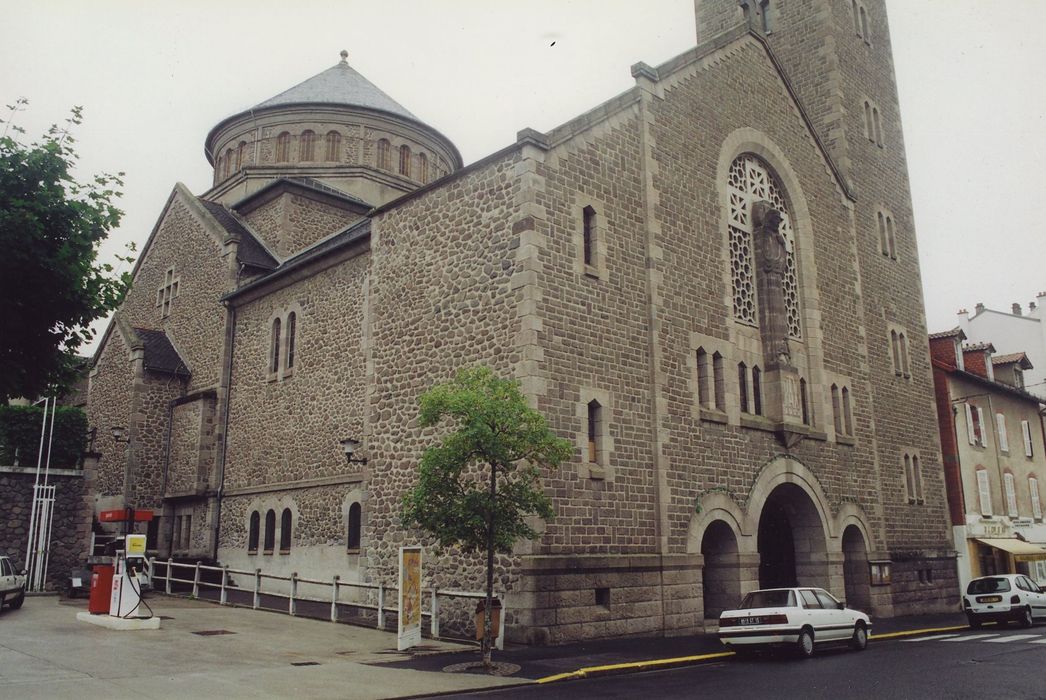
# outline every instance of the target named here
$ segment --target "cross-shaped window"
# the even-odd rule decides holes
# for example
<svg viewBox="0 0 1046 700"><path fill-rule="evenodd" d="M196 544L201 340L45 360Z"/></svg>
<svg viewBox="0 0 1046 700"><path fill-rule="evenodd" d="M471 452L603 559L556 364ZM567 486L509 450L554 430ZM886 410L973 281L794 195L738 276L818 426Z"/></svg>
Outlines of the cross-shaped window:
<svg viewBox="0 0 1046 700"><path fill-rule="evenodd" d="M178 294L180 278L175 276L175 270L172 265L165 273L162 286L157 291L157 307L161 308L161 318L167 317L170 313L172 301Z"/></svg>

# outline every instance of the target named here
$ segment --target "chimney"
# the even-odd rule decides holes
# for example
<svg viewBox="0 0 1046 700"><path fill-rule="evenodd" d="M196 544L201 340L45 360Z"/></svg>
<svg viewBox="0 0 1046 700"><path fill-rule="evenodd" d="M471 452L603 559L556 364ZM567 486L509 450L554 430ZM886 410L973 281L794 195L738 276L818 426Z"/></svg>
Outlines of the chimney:
<svg viewBox="0 0 1046 700"><path fill-rule="evenodd" d="M985 309L985 307L983 303L977 303L975 306L975 315L978 315L982 313Z"/></svg>
<svg viewBox="0 0 1046 700"><path fill-rule="evenodd" d="M1013 315L1018 316L1022 316L1022 309L1020 303L1013 303L1011 307Z"/></svg>

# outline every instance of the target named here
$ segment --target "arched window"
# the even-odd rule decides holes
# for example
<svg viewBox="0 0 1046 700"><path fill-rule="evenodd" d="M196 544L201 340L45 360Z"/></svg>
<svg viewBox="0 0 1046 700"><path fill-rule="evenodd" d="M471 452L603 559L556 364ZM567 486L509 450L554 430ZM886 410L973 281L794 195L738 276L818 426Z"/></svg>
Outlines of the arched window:
<svg viewBox="0 0 1046 700"><path fill-rule="evenodd" d="M870 103L866 101L864 102L865 124L865 132L867 140L874 142L875 139L874 134L874 128L872 116L872 109Z"/></svg>
<svg viewBox="0 0 1046 700"><path fill-rule="evenodd" d="M587 458L589 463L599 464L601 456L599 452L599 440L602 430L602 408L598 401L592 400L587 405Z"/></svg>
<svg viewBox="0 0 1046 700"><path fill-rule="evenodd" d="M281 320L277 318L273 321L271 337L271 350L270 355L271 359L270 368L270 372L274 373L279 372L281 324Z"/></svg>
<svg viewBox="0 0 1046 700"><path fill-rule="evenodd" d="M698 348L696 352L696 358L698 381L698 401L700 406L704 408L710 408L710 393L709 389L710 377L709 358L707 352L702 348Z"/></svg>
<svg viewBox="0 0 1046 700"><path fill-rule="evenodd" d="M314 160L314 155L315 133L311 130L305 130L301 135L299 139L299 162L310 162Z"/></svg>
<svg viewBox="0 0 1046 700"><path fill-rule="evenodd" d="M295 356L296 324L296 312L289 312L287 319L286 335L287 339L286 362L286 368L291 370L294 366Z"/></svg>
<svg viewBox="0 0 1046 700"><path fill-rule="evenodd" d="M738 364L738 385L740 409L742 413L749 413L749 405L747 368L746 364L743 362Z"/></svg>
<svg viewBox="0 0 1046 700"><path fill-rule="evenodd" d="M916 498L915 493L914 475L911 456L906 453L903 457L904 463L905 483L908 503L915 503Z"/></svg>
<svg viewBox="0 0 1046 700"><path fill-rule="evenodd" d="M860 20L859 15L859 9L856 0L851 0L855 33L857 36L861 36Z"/></svg>
<svg viewBox="0 0 1046 700"><path fill-rule="evenodd" d="M805 425L810 425L807 386L805 379L801 378L799 382L802 423Z"/></svg>
<svg viewBox="0 0 1046 700"><path fill-rule="evenodd" d="M389 141L385 139L380 139L377 144L377 167L386 170L391 170L391 145Z"/></svg>
<svg viewBox="0 0 1046 700"><path fill-rule="evenodd" d="M723 356L717 351L713 353L712 364L714 388L715 408L720 411L725 411L725 378L723 364Z"/></svg>
<svg viewBox="0 0 1046 700"><path fill-rule="evenodd" d="M427 183L429 179L428 174L429 169L427 156L423 153L418 153L418 167L419 173L418 180L423 183Z"/></svg>
<svg viewBox="0 0 1046 700"><path fill-rule="evenodd" d="M280 553L283 554L289 553L291 547L292 535L292 514L290 508L285 508L281 515L280 538Z"/></svg>
<svg viewBox="0 0 1046 700"><path fill-rule="evenodd" d="M797 340L802 338L799 296L798 272L795 255L795 237L790 223L789 208L784 191L777 178L767 164L752 154L743 154L733 161L728 175L729 215L728 221L734 318L746 324L757 324L755 265L753 238L754 228L752 206L757 202L766 201L781 214L780 231L787 243L788 255L783 284L789 336Z"/></svg>
<svg viewBox="0 0 1046 700"><path fill-rule="evenodd" d="M762 415L761 381L761 369L757 366L753 366L752 371L752 384L753 406L753 413L756 415Z"/></svg>
<svg viewBox="0 0 1046 700"><path fill-rule="evenodd" d="M276 142L276 153L275 158L276 162L280 163L289 162L289 155L290 133L285 131L280 133L277 137Z"/></svg>
<svg viewBox="0 0 1046 700"><path fill-rule="evenodd" d="M236 158L236 170L237 172L242 168L245 163L246 150L247 146L246 142L242 141L237 145Z"/></svg>
<svg viewBox="0 0 1046 700"><path fill-rule="evenodd" d="M894 229L894 224L891 216L887 216L885 221L886 225L886 235L887 249L883 252L891 258L896 258L896 245Z"/></svg>
<svg viewBox="0 0 1046 700"><path fill-rule="evenodd" d="M884 214L881 212L877 212L878 228L880 242L881 252L884 256L889 256L889 246L887 238L887 231Z"/></svg>
<svg viewBox="0 0 1046 700"><path fill-rule="evenodd" d="M358 503L353 503L350 507L348 513L347 538L347 550L359 550L361 541L361 505Z"/></svg>
<svg viewBox="0 0 1046 700"><path fill-rule="evenodd" d="M873 124L874 130L874 141L879 147L883 146L881 122L879 112L877 107L873 106L872 109Z"/></svg>
<svg viewBox="0 0 1046 700"><path fill-rule="evenodd" d="M411 174L411 149L405 144L399 148L399 173L409 178Z"/></svg>
<svg viewBox="0 0 1046 700"><path fill-rule="evenodd" d="M893 353L893 366L895 374L900 375L901 373L901 360L899 342L899 335L895 330L891 330L891 345Z"/></svg>
<svg viewBox="0 0 1046 700"><path fill-rule="evenodd" d="M260 519L260 513L256 510L251 513L249 524L248 543L248 553L256 553L258 548L259 541Z"/></svg>
<svg viewBox="0 0 1046 700"><path fill-rule="evenodd" d="M223 158L221 156L217 156L215 163L214 175L214 179L215 185L221 179L224 162Z"/></svg>
<svg viewBox="0 0 1046 700"><path fill-rule="evenodd" d="M836 384L832 384L830 391L831 391L831 397L833 412L834 428L837 435L843 434L843 424L839 390L838 386Z"/></svg>
<svg viewBox="0 0 1046 700"><path fill-rule="evenodd" d="M265 524L263 550L263 554L272 554L274 549L275 541L275 534L276 516L274 510L271 509L267 511L265 518Z"/></svg>
<svg viewBox="0 0 1046 700"><path fill-rule="evenodd" d="M853 435L852 413L850 399L850 393L848 388L844 386L841 391L841 398L844 430L846 435Z"/></svg>
<svg viewBox="0 0 1046 700"><path fill-rule="evenodd" d="M229 177L234 157L232 148L228 148L225 155L224 162L223 177Z"/></svg>
<svg viewBox="0 0 1046 700"><path fill-rule="evenodd" d="M920 504L924 503L923 489L921 471L920 459L918 455L913 455L912 459L913 471L913 478L915 489L916 502Z"/></svg>
<svg viewBox="0 0 1046 700"><path fill-rule="evenodd" d="M329 162L338 162L340 159L341 137L340 133L336 131L329 131L326 136L326 149L325 160Z"/></svg>
<svg viewBox="0 0 1046 700"><path fill-rule="evenodd" d="M867 14L863 5L860 9L861 34L867 43L871 42L869 30Z"/></svg>
<svg viewBox="0 0 1046 700"><path fill-rule="evenodd" d="M898 337L901 356L901 368L902 374L906 377L910 375L910 370L907 339L904 333L900 333Z"/></svg>

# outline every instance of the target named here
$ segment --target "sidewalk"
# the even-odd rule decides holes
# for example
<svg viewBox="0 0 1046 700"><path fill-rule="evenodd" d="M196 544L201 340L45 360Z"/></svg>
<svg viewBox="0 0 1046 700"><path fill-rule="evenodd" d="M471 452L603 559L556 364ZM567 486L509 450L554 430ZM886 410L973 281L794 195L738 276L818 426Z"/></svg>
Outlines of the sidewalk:
<svg viewBox="0 0 1046 700"><path fill-rule="evenodd" d="M666 638L635 638L593 641L560 646L540 647L507 646L503 652L494 652L494 660L516 664L522 668L511 677L521 680L551 679L562 674L572 674L582 669L589 669L588 674L626 672L643 669L609 668L643 662L666 661L653 666L666 666L701 662L712 659L690 658L728 653L713 633ZM875 643L877 637L915 631L967 626L965 615L957 613L912 616L873 620L871 643ZM415 658L390 664L395 667L431 671L436 671L448 665L478 659L479 653L475 650Z"/></svg>
<svg viewBox="0 0 1046 700"><path fill-rule="evenodd" d="M76 621L76 613L86 609L86 601L65 601L52 597L29 597L21 610L3 610L0 621L0 694L21 699L99 697L142 700L192 697L253 698L385 698L457 693L561 677L630 672L639 669L619 666L651 661L653 668L703 662L696 657L710 654L722 659L725 651L714 635L606 640L551 647L510 646L494 655L495 661L517 664L522 668L510 677L500 678L478 673L444 673L446 666L479 660L478 646L428 640L409 653L396 651L394 633L267 612L218 606L208 602L158 596L148 599L156 614L163 618L160 631L115 632ZM876 620L872 638L899 632L965 626L965 616L957 613Z"/></svg>

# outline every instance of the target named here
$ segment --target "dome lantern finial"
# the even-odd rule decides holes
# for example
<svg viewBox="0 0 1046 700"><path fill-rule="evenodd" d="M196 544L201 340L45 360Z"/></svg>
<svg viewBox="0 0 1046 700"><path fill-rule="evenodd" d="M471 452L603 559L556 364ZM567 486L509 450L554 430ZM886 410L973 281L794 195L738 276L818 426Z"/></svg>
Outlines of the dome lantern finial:
<svg viewBox="0 0 1046 700"><path fill-rule="evenodd" d="M347 64L348 53L347 50L343 49L340 53L341 61L341 63Z"/></svg>

